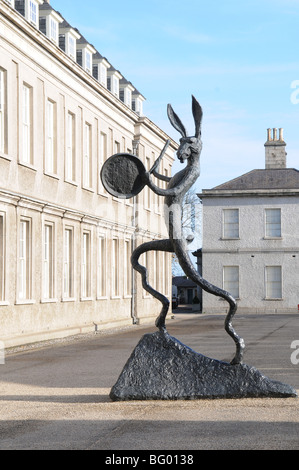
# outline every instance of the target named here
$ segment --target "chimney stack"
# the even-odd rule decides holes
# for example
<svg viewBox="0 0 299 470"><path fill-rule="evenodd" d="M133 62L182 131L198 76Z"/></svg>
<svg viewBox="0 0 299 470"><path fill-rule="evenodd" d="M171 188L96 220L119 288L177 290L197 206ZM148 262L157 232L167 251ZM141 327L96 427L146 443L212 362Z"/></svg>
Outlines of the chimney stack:
<svg viewBox="0 0 299 470"><path fill-rule="evenodd" d="M277 169L286 168L286 156L287 154L285 150L286 144L283 139L283 128L276 129L278 128L274 128L272 129L267 129L267 140L265 144L265 169ZM279 130L279 136L277 135Z"/></svg>

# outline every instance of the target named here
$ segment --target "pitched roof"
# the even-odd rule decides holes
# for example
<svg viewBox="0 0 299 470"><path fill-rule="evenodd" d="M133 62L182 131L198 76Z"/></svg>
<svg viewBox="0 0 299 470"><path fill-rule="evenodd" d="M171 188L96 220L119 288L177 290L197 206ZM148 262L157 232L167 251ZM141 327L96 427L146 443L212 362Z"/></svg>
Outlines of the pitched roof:
<svg viewBox="0 0 299 470"><path fill-rule="evenodd" d="M256 190L260 189L264 190L271 189L299 189L299 170L292 168L284 168L282 169L259 169L253 170L243 175L213 188L213 190Z"/></svg>
<svg viewBox="0 0 299 470"><path fill-rule="evenodd" d="M172 285L174 285L178 287L197 287L197 284L185 276L177 276L172 278Z"/></svg>

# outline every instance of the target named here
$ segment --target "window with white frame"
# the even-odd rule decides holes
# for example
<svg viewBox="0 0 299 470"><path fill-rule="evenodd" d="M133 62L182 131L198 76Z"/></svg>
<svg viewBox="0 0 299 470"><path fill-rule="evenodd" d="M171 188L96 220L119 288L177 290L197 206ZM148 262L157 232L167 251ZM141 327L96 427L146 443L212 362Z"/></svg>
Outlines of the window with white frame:
<svg viewBox="0 0 299 470"><path fill-rule="evenodd" d="M66 153L66 169L65 167L66 175L66 180L71 181L75 181L75 115L69 112L68 113L67 117L66 134L66 146L67 144Z"/></svg>
<svg viewBox="0 0 299 470"><path fill-rule="evenodd" d="M280 266L266 266L265 270L266 292L266 299L281 299L282 297L282 267Z"/></svg>
<svg viewBox="0 0 299 470"><path fill-rule="evenodd" d="M117 239L112 239L112 254L111 252L112 257L111 270L112 270L111 275L112 288L111 291L112 297L115 297L119 295L119 240Z"/></svg>
<svg viewBox="0 0 299 470"><path fill-rule="evenodd" d="M119 79L115 76L113 76L112 79L113 86L112 89L113 94L117 96L118 98L119 94Z"/></svg>
<svg viewBox="0 0 299 470"><path fill-rule="evenodd" d="M30 21L36 26L37 26L38 16L38 8L37 3L33 0L29 0L29 21Z"/></svg>
<svg viewBox="0 0 299 470"><path fill-rule="evenodd" d="M147 209L151 209L151 191L149 187L147 186L144 191L144 207ZM146 157L146 170L149 171L150 169L150 158L148 157Z"/></svg>
<svg viewBox="0 0 299 470"><path fill-rule="evenodd" d="M47 118L46 141L46 149L45 170L49 173L54 174L56 170L56 162L55 139L55 128L56 124L55 107L55 103L48 98L46 107L47 113Z"/></svg>
<svg viewBox="0 0 299 470"><path fill-rule="evenodd" d="M74 279L74 253L73 244L74 246L73 228L67 226L64 230L64 247L63 278L63 296L65 299L72 298L74 291L73 287Z"/></svg>
<svg viewBox="0 0 299 470"><path fill-rule="evenodd" d="M2 69L0 69L0 152L5 152L5 136L6 124L5 126L6 118L6 72Z"/></svg>
<svg viewBox="0 0 299 470"><path fill-rule="evenodd" d="M126 296L130 296L131 294L131 272L132 274L131 267L131 260L130 262L131 256L131 244L130 240L125 240L124 243L124 295Z"/></svg>
<svg viewBox="0 0 299 470"><path fill-rule="evenodd" d="M4 223L4 215L0 213L0 302L5 300L5 244Z"/></svg>
<svg viewBox="0 0 299 470"><path fill-rule="evenodd" d="M92 134L91 129L91 125L87 123L85 123L84 128L84 143L83 164L83 185L86 189L91 187L91 136Z"/></svg>
<svg viewBox="0 0 299 470"><path fill-rule="evenodd" d="M99 80L101 84L107 88L107 68L104 64L100 64L99 69L100 73Z"/></svg>
<svg viewBox="0 0 299 470"><path fill-rule="evenodd" d="M58 25L57 21L53 18L50 17L49 19L50 23L50 39L57 44L58 42Z"/></svg>
<svg viewBox="0 0 299 470"><path fill-rule="evenodd" d="M224 266L223 269L223 288L228 292L235 298L239 298L239 266Z"/></svg>
<svg viewBox="0 0 299 470"><path fill-rule="evenodd" d="M89 231L83 231L82 248L82 262L81 269L82 291L82 298L90 298L91 294L91 235Z"/></svg>
<svg viewBox="0 0 299 470"><path fill-rule="evenodd" d="M21 158L22 162L29 164L32 163L32 152L31 150L32 146L31 142L32 124L32 108L31 104L32 88L24 83L23 86L22 117L22 143L23 143L22 147Z"/></svg>
<svg viewBox="0 0 299 470"><path fill-rule="evenodd" d="M68 36L68 50L69 56L73 59L77 58L76 57L76 41L74 37L70 34Z"/></svg>
<svg viewBox="0 0 299 470"><path fill-rule="evenodd" d="M98 245L97 268L97 296L98 298L105 297L106 295L106 283L105 278L106 280L106 241L104 235L100 234L99 236L98 234Z"/></svg>
<svg viewBox="0 0 299 470"><path fill-rule="evenodd" d="M31 295L31 221L28 219L21 219L19 226L19 241L18 264L18 296L19 300L23 300L30 299Z"/></svg>
<svg viewBox="0 0 299 470"><path fill-rule="evenodd" d="M45 223L44 228L44 243L43 276L43 295L44 299L50 299L54 298L54 228L52 223Z"/></svg>
<svg viewBox="0 0 299 470"><path fill-rule="evenodd" d="M92 56L90 52L86 50L85 53L85 68L87 72L91 74L92 68Z"/></svg>
<svg viewBox="0 0 299 470"><path fill-rule="evenodd" d="M265 209L265 236L271 238L280 238L281 236L281 210L280 208L277 208L273 209Z"/></svg>
<svg viewBox="0 0 299 470"><path fill-rule="evenodd" d="M223 212L223 238L226 239L235 239L239 238L239 209L224 209Z"/></svg>

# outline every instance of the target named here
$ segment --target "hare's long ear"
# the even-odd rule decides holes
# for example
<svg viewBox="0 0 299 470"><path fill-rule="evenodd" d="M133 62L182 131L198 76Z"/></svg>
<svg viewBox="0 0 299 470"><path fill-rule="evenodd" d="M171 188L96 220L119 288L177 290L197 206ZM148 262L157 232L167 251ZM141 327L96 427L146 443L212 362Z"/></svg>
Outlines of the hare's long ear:
<svg viewBox="0 0 299 470"><path fill-rule="evenodd" d="M201 123L203 114L202 109L200 105L194 96L192 94L192 110L195 123L195 137L197 137L197 139L200 135L201 127Z"/></svg>
<svg viewBox="0 0 299 470"><path fill-rule="evenodd" d="M175 129L183 136L181 137L187 137L186 129L185 128L180 119L177 115L173 110L172 106L169 104L168 103L167 110L167 111L170 122Z"/></svg>

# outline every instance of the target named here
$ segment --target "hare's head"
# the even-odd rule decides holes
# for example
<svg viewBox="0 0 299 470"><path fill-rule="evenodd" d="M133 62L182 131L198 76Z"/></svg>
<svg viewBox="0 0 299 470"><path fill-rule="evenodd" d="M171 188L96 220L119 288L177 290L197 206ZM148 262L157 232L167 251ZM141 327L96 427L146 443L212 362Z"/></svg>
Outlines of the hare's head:
<svg viewBox="0 0 299 470"><path fill-rule="evenodd" d="M173 110L172 106L169 104L167 108L168 115L171 125L183 136L180 140L180 144L179 148L177 152L178 159L183 163L187 159L191 157L199 157L201 150L202 146L201 137L201 131L202 109L200 105L192 95L192 110L195 123L195 136L188 138L186 130L180 119L177 115Z"/></svg>

